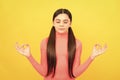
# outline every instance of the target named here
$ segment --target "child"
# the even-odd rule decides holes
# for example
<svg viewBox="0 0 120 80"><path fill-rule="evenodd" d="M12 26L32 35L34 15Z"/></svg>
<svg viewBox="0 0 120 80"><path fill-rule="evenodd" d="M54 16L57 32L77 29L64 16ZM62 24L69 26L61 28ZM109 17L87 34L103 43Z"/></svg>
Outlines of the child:
<svg viewBox="0 0 120 80"><path fill-rule="evenodd" d="M17 42L16 47L16 49L19 53L24 55L25 56L26 56L33 66L39 73L40 74L44 77L44 80L75 80L75 78L79 76L88 68L89 64L93 61L95 57L105 52L107 47L106 44L102 49L101 45L97 44L94 47L91 55L86 61L84 64L80 64L80 60L82 48L82 46L81 42L77 39L75 37L72 30L71 26L72 20L72 16L69 10L65 9L59 9L54 13L53 18L53 25L50 34L48 38L42 40L41 45L41 62L40 64L36 62L32 55L30 51L30 46L27 44L23 44L21 47Z"/></svg>

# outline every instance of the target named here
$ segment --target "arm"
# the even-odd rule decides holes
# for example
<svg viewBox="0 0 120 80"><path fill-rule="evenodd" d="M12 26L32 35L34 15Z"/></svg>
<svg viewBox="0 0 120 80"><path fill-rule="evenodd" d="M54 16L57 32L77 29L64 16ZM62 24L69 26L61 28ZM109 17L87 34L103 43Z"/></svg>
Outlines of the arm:
<svg viewBox="0 0 120 80"><path fill-rule="evenodd" d="M28 59L31 63L38 73L39 73L43 76L46 76L47 71L46 58L46 50L44 44L45 46L45 41L42 41L41 46L41 64L40 64L34 59L32 55L31 54L28 58L27 56Z"/></svg>
<svg viewBox="0 0 120 80"><path fill-rule="evenodd" d="M16 50L21 54L28 58L28 59L36 70L43 76L46 76L47 69L46 62L46 50L44 44L45 46L45 41L44 39L41 43L41 64L38 63L33 57L30 53L31 53L30 50L30 46L28 44L24 44L20 46L17 42L16 46Z"/></svg>
<svg viewBox="0 0 120 80"><path fill-rule="evenodd" d="M76 54L74 64L73 70L73 74L77 77L83 73L88 67L96 56L103 54L106 50L107 49L107 45L106 44L103 48L98 44L96 44L93 48L92 54L91 55L86 61L86 62L80 65L80 60L79 60L81 55L82 47L81 43L78 41L77 42L77 46L78 46L76 50Z"/></svg>
<svg viewBox="0 0 120 80"><path fill-rule="evenodd" d="M88 67L92 61L91 57L89 57L83 64L79 64L81 63L80 60L82 49L82 44L78 41L76 41L76 45L77 45L76 49L76 53L74 62L73 71L74 76L77 77L83 73Z"/></svg>

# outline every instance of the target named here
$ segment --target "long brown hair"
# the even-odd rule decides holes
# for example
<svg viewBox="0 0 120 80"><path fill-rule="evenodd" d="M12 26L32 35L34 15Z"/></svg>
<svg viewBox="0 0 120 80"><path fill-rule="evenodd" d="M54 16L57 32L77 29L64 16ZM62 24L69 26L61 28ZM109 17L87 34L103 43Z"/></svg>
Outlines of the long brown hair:
<svg viewBox="0 0 120 80"><path fill-rule="evenodd" d="M53 26L50 32L49 39L48 37L47 50L47 63L48 67L47 74L46 76L50 75L52 72L53 77L54 77L56 68L56 49L55 45L56 41L56 34L55 27ZM75 37L71 28L72 27L69 27L68 32L68 68L69 76L72 78L76 77L73 75L73 65L75 56L76 48L76 44ZM63 13L68 15L69 18L72 23L72 16L69 10L65 9L59 9L54 13L53 18L53 22L56 16L58 16L58 15Z"/></svg>

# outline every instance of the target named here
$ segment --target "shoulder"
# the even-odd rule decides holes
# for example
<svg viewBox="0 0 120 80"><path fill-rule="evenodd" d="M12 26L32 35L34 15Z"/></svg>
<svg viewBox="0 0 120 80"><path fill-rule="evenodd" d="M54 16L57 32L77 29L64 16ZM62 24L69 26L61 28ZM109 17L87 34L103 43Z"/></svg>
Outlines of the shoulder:
<svg viewBox="0 0 120 80"><path fill-rule="evenodd" d="M81 47L82 47L82 42L78 39L76 39L76 48Z"/></svg>
<svg viewBox="0 0 120 80"><path fill-rule="evenodd" d="M41 44L44 43L42 44L47 43L48 39L49 38L44 38L43 40L42 38Z"/></svg>
<svg viewBox="0 0 120 80"><path fill-rule="evenodd" d="M40 44L41 47L46 47L47 46L48 38L44 38L44 40L43 38Z"/></svg>

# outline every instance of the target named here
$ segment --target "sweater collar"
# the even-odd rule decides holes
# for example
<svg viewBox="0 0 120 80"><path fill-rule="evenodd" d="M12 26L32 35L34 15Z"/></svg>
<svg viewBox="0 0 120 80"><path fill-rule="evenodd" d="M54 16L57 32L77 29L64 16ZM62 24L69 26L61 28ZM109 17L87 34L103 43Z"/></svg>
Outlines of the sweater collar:
<svg viewBox="0 0 120 80"><path fill-rule="evenodd" d="M56 32L56 38L68 38L68 32L62 33Z"/></svg>

